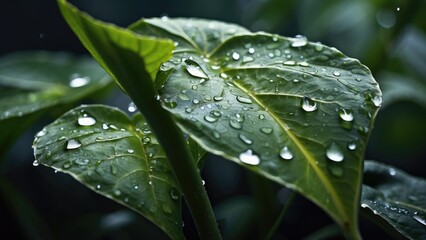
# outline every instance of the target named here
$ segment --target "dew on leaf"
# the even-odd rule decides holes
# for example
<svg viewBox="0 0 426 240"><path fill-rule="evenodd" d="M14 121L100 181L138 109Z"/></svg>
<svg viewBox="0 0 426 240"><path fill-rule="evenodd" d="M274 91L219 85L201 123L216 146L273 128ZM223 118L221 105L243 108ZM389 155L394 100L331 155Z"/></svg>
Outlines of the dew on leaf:
<svg viewBox="0 0 426 240"><path fill-rule="evenodd" d="M381 106L382 102L382 97L378 95L377 95L375 96L371 99L371 100L376 107L377 107Z"/></svg>
<svg viewBox="0 0 426 240"><path fill-rule="evenodd" d="M357 146L355 142L354 141L350 141L347 146L349 150L354 151L352 150L356 150Z"/></svg>
<svg viewBox="0 0 426 240"><path fill-rule="evenodd" d="M305 62L299 62L298 64L299 66L308 67L309 65L309 63Z"/></svg>
<svg viewBox="0 0 426 240"><path fill-rule="evenodd" d="M342 75L341 74L340 72L336 70L337 71L333 71L333 75L337 77Z"/></svg>
<svg viewBox="0 0 426 240"><path fill-rule="evenodd" d="M192 65L187 65L186 68L187 72L191 75L195 77L204 79L208 79L208 77L204 71L198 66Z"/></svg>
<svg viewBox="0 0 426 240"><path fill-rule="evenodd" d="M246 144L249 145L253 144L253 141L246 136L242 134L238 134L239 139Z"/></svg>
<svg viewBox="0 0 426 240"><path fill-rule="evenodd" d="M344 121L349 122L353 121L354 117L351 110L349 109L340 108L338 112L340 119Z"/></svg>
<svg viewBox="0 0 426 240"><path fill-rule="evenodd" d="M70 150L75 149L77 149L82 145L81 142L75 139L72 139L68 140L66 145L66 149Z"/></svg>
<svg viewBox="0 0 426 240"><path fill-rule="evenodd" d="M344 156L343 152L339 146L335 143L333 143L327 148L326 153L326 155L329 160L336 162L340 162L344 160Z"/></svg>
<svg viewBox="0 0 426 240"><path fill-rule="evenodd" d="M127 152L130 154L134 153L134 150L132 149L127 149Z"/></svg>
<svg viewBox="0 0 426 240"><path fill-rule="evenodd" d="M32 164L34 165L32 166L39 166L40 162L38 160L34 160Z"/></svg>
<svg viewBox="0 0 426 240"><path fill-rule="evenodd" d="M77 88L82 87L86 85L90 82L90 78L88 77L80 77L77 75L73 74L71 81L69 82L69 86L73 88Z"/></svg>
<svg viewBox="0 0 426 240"><path fill-rule="evenodd" d="M260 131L263 133L267 134L271 134L273 132L273 128L269 127L263 127L259 129L261 130Z"/></svg>
<svg viewBox="0 0 426 240"><path fill-rule="evenodd" d="M240 59L240 55L236 52L235 51L232 55L232 58L235 60L239 60Z"/></svg>
<svg viewBox="0 0 426 240"><path fill-rule="evenodd" d="M280 150L279 155L282 159L289 160L291 160L294 156L292 152L291 152L287 146L284 147Z"/></svg>
<svg viewBox="0 0 426 240"><path fill-rule="evenodd" d="M48 130L44 129L40 131L36 134L36 137L41 137L46 135L47 133L47 131Z"/></svg>
<svg viewBox="0 0 426 240"><path fill-rule="evenodd" d="M130 102L127 109L130 113L136 112L137 110L137 109L136 105L132 102Z"/></svg>
<svg viewBox="0 0 426 240"><path fill-rule="evenodd" d="M78 118L78 124L81 126L91 126L95 124L96 122L96 120L94 118L86 116L83 116Z"/></svg>
<svg viewBox="0 0 426 240"><path fill-rule="evenodd" d="M252 102L253 101L249 98L248 98L241 96L237 96L236 99L241 103L247 104L251 104Z"/></svg>
<svg viewBox="0 0 426 240"><path fill-rule="evenodd" d="M209 115L205 115L207 116L204 116L204 120L210 123L216 122L218 119L215 117Z"/></svg>
<svg viewBox="0 0 426 240"><path fill-rule="evenodd" d="M184 93L182 92L178 94L178 98L181 100L185 101L189 101L191 99Z"/></svg>
<svg viewBox="0 0 426 240"><path fill-rule="evenodd" d="M283 62L283 64L288 66L292 66L296 65L296 62L291 60Z"/></svg>
<svg viewBox="0 0 426 240"><path fill-rule="evenodd" d="M392 177L393 176L396 174L396 170L393 168L389 168L389 173Z"/></svg>
<svg viewBox="0 0 426 240"><path fill-rule="evenodd" d="M306 45L307 45L308 41L306 37L301 35L296 35L291 45L293 47L302 47Z"/></svg>
<svg viewBox="0 0 426 240"><path fill-rule="evenodd" d="M260 162L260 157L254 153L252 149L247 149L247 150L241 153L240 152L239 159L240 161L246 164L253 165L258 165Z"/></svg>
<svg viewBox="0 0 426 240"><path fill-rule="evenodd" d="M243 56L243 63L246 63L251 62L255 60L253 57L249 56Z"/></svg>
<svg viewBox="0 0 426 240"><path fill-rule="evenodd" d="M304 111L309 112L315 111L317 109L317 105L315 101L314 101L310 98L306 96L305 95L301 101L301 106Z"/></svg>
<svg viewBox="0 0 426 240"><path fill-rule="evenodd" d="M255 52L255 49L253 48L249 48L248 51L251 55L252 54Z"/></svg>

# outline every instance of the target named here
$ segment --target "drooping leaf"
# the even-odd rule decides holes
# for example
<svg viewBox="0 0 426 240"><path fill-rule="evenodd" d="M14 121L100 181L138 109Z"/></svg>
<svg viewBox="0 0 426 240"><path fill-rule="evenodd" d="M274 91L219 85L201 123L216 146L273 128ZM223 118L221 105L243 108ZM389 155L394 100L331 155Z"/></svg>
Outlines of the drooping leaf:
<svg viewBox="0 0 426 240"><path fill-rule="evenodd" d="M34 145L35 158L39 163L69 174L88 187L98 193L114 200L140 213L162 229L173 239L183 239L181 212L181 194L163 151L141 114L136 114L131 118L117 109L110 107L98 105L79 107L68 112L38 133ZM191 149L193 143L188 143Z"/></svg>
<svg viewBox="0 0 426 240"><path fill-rule="evenodd" d="M380 225L393 236L399 235L402 238L406 237L412 239L426 239L426 180L412 176L396 168L380 163L372 161L365 161L364 182L362 192L361 205L361 209L367 216Z"/></svg>
<svg viewBox="0 0 426 240"><path fill-rule="evenodd" d="M310 43L304 37L289 38L263 33L250 33L246 30L231 24L195 19L144 19L132 25L131 29L140 34L171 38L177 46L172 59L164 64L159 75L164 86L160 89L162 105L174 115L182 129L194 137L197 142L210 152L220 155L286 186L297 190L323 208L349 234L355 234L361 181L363 156L373 120L381 103L381 93L369 70L358 61L345 56L337 50L318 43Z"/></svg>
<svg viewBox="0 0 426 240"><path fill-rule="evenodd" d="M87 57L79 57L65 53L41 52L23 52L7 55L0 58L0 132L2 133L0 137L0 155L7 151L9 145L14 141L10 140L15 137L42 114L46 110L59 105L69 104L82 99L106 87L111 81L107 75L94 60Z"/></svg>

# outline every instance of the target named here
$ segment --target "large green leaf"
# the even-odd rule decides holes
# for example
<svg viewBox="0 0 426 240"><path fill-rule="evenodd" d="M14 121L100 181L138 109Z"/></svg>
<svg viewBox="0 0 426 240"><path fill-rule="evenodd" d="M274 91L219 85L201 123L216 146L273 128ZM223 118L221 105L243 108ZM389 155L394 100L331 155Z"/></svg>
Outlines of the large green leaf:
<svg viewBox="0 0 426 240"><path fill-rule="evenodd" d="M412 176L394 167L372 161L365 161L364 184L362 191L361 208L364 213L375 222L379 224L391 234L395 236L399 235L401 238L404 236L411 239L426 239L426 180Z"/></svg>
<svg viewBox="0 0 426 240"><path fill-rule="evenodd" d="M173 39L177 47L171 60L164 64L156 80L163 84L160 96L164 107L174 115L182 129L190 134L208 151L220 155L286 186L295 189L319 205L339 223L347 234L355 236L362 172L363 156L373 120L381 103L381 92L369 70L358 61L347 57L337 50L318 43L310 43L303 37L289 38L263 33L251 33L235 25L212 21L192 19L144 19L129 27L137 33Z"/></svg>
<svg viewBox="0 0 426 240"><path fill-rule="evenodd" d="M95 105L93 106L84 106L71 110L38 133L34 142L34 150L37 163L40 163L71 175L76 179L96 192L114 200L138 212L160 227L173 239L183 239L181 212L181 194L163 150L140 113L136 114L131 118L117 109L105 106Z"/></svg>
<svg viewBox="0 0 426 240"><path fill-rule="evenodd" d="M12 141L10 140L15 137L46 110L59 105L69 104L82 99L106 87L111 81L107 75L93 59L86 57L79 57L65 53L41 52L23 52L7 55L0 58L0 130L1 134L0 139L0 155L5 152Z"/></svg>

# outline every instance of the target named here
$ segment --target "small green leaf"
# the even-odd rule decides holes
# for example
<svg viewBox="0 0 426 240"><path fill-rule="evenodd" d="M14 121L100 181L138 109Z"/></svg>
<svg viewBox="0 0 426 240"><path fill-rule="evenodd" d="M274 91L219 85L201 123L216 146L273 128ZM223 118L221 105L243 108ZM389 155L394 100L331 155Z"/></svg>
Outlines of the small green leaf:
<svg viewBox="0 0 426 240"><path fill-rule="evenodd" d="M43 112L59 105L68 104L78 101L108 86L112 82L107 75L93 59L86 57L77 57L73 55L65 53L41 52L23 52L7 55L0 58L0 132L2 133L0 137L0 155L6 151L8 145L12 142L11 139L15 137L29 125L39 117Z"/></svg>
<svg viewBox="0 0 426 240"><path fill-rule="evenodd" d="M167 37L173 40L177 46L172 59L164 64L159 74L164 85L160 90L160 97L164 107L174 115L182 129L190 134L202 146L209 151L229 159L266 177L298 191L322 207L349 234L355 235L361 183L363 156L373 120L381 103L381 93L369 70L358 61L347 57L337 50L318 43L310 43L305 37L289 38L263 33L251 33L237 26L213 21L190 19L146 19L132 25L131 29L140 34L148 34L154 37Z"/></svg>
<svg viewBox="0 0 426 240"><path fill-rule="evenodd" d="M372 161L366 161L364 173L364 185L362 190L361 209L367 216L380 225L391 234L400 234L401 239L404 236L411 239L426 239L426 180L409 175L402 171L391 166Z"/></svg>
<svg viewBox="0 0 426 240"><path fill-rule="evenodd" d="M98 105L84 106L71 110L38 133L34 142L34 152L37 162L69 174L88 187L98 193L114 200L140 213L158 226L173 239L183 239L181 212L181 193L162 149L141 114L136 114L130 119L126 114L115 108Z"/></svg>

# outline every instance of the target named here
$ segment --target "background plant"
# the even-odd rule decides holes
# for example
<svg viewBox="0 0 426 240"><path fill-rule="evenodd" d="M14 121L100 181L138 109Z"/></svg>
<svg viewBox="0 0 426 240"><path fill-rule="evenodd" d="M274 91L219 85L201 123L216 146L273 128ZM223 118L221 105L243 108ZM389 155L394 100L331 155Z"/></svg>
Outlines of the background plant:
<svg viewBox="0 0 426 240"><path fill-rule="evenodd" d="M419 73L413 72L411 70L411 72L406 69L408 67L406 67L402 69L396 68L397 69L405 75L403 76L414 76L414 78L416 78L415 76ZM422 117L416 116L415 120L416 119L419 119L420 126L416 128L416 133L421 133L422 126L421 122ZM416 90L418 92L419 89L421 89L421 87L417 87L415 88L408 88L407 92L408 91ZM421 53L421 51L416 51L414 57L412 54L414 53L408 54L411 58L416 57L419 52ZM416 113L423 111L423 112L425 111L418 108L420 107L414 107L415 112L418 112ZM398 6L402 9L399 11L403 12L405 7L405 5L401 4L399 5ZM332 40L341 39L342 34L338 34L339 38L336 38L330 37ZM339 46L340 49L344 50L344 52L351 52L349 51L351 50L345 51L345 50L343 45L341 48L338 44L334 44L334 45ZM415 67L415 64L421 63L421 61L419 62L413 61L414 64L409 66L410 67ZM415 149L416 145L414 144L409 144L408 148L409 147L413 147ZM421 94L411 94L408 96L421 96ZM420 24L421 22L421 21L416 19L419 19L415 17L414 18L414 24L417 20ZM380 64L381 68L385 68L387 66L384 64ZM420 144L420 147L422 142L422 141L412 141ZM355 53L354 51L354 55L356 54L360 54L363 52L358 51ZM336 8L337 10L335 11L339 11L345 8L341 7L343 8ZM405 156L401 156L400 160L401 159L404 158L405 160L406 156L408 158L406 154ZM386 91L384 91L385 95L384 97L385 99L385 104L386 102ZM304 30L303 31L299 31L304 33L309 31ZM391 86L393 86L394 82L390 81L391 84L392 82ZM393 139L399 140L402 138L395 138ZM209 184L209 182L213 182L215 181L210 181L206 179ZM344 45L346 46L350 46L352 47L354 45ZM400 128L390 128L398 130ZM417 86L422 86L421 84L417 84ZM416 155L416 156L420 156L421 159L421 155L417 154ZM411 13L413 12L409 11L406 11L409 12L411 16ZM309 36L310 38L312 37L308 34L305 35ZM400 116L403 114L398 114L396 115ZM380 123L376 125L379 127L380 125ZM372 6L371 9L374 9L374 6ZM257 23L258 26L262 24L258 23ZM284 34L287 35L291 35L288 33ZM417 16L414 14L412 14L413 16ZM270 24L264 24L268 26ZM401 64L398 64L398 66L401 66ZM407 116L407 114L406 114L402 116ZM398 152L400 149L402 148L398 148ZM282 22L287 22L285 21L279 21ZM394 29L396 28L391 28L391 30ZM399 147L402 145L398 144ZM383 152L388 152L386 151L380 151ZM374 134L373 136L373 141L374 139ZM416 6L416 7L420 8L421 6L420 7ZM411 106L409 103L408 106ZM398 124L399 127L401 124ZM402 125L406 125L407 124L402 124ZM322 42L326 42L328 41L324 41ZM421 67L417 68L417 69L421 69L419 68ZM378 78L379 80L380 82L380 78ZM399 92L401 91L397 91L397 93ZM405 105L404 108L405 109L406 109ZM408 152L412 152L414 151L410 151ZM421 25L418 26L422 27ZM392 64L388 64L391 65L392 67ZM413 135L410 136L414 137ZM378 158L381 160L383 159ZM421 177L421 174L417 174L420 175ZM392 9L394 9L393 6ZM333 16L335 15L333 14L332 14ZM385 32L387 31L382 31ZM362 61L365 62L367 61ZM380 116L379 119L380 121ZM394 119L396 118L391 118ZM305 9L304 7L303 9ZM307 7L306 9L308 9ZM398 16L397 14L396 16ZM339 29L338 27L337 29ZM377 39L379 39L378 37ZM331 45L333 45L332 43ZM375 47L374 49L376 49ZM372 65L374 65L373 63ZM419 70L415 70L417 71ZM419 130L420 128L420 132ZM402 134L404 134L403 132ZM226 164L225 162L224 164ZM38 35L37 36L38 38ZM380 70L379 71L380 73ZM374 145L374 142L373 143ZM208 184L207 185L208 187Z"/></svg>

